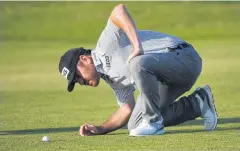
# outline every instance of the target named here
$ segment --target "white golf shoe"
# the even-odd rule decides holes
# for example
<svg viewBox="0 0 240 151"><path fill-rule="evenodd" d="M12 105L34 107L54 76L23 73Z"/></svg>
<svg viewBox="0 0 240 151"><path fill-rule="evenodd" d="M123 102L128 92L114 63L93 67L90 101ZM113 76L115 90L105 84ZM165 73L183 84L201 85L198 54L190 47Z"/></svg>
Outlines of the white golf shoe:
<svg viewBox="0 0 240 151"><path fill-rule="evenodd" d="M156 135L160 135L165 133L164 126L163 128L162 122L158 121L159 122L148 123L144 118L141 123L134 129L133 128L130 132L130 136L145 136Z"/></svg>
<svg viewBox="0 0 240 151"><path fill-rule="evenodd" d="M214 102L214 100L213 95L209 86L207 85L203 87L201 87L196 89L197 93L196 97L197 97L199 101L199 105L201 110L201 116L204 120L204 122L205 130L212 131L210 130L215 130L217 125L218 117L216 109Z"/></svg>

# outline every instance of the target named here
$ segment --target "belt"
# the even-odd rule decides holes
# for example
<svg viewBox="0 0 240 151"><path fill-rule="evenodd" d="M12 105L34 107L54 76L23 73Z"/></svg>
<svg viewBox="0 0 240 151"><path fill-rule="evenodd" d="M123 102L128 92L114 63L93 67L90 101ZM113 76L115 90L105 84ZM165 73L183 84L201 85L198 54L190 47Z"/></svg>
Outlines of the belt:
<svg viewBox="0 0 240 151"><path fill-rule="evenodd" d="M178 49L182 49L190 47L192 47L190 44L186 43L180 43L182 44L178 44L176 47L170 48L172 47L168 47L168 48L170 52L173 51L177 50Z"/></svg>

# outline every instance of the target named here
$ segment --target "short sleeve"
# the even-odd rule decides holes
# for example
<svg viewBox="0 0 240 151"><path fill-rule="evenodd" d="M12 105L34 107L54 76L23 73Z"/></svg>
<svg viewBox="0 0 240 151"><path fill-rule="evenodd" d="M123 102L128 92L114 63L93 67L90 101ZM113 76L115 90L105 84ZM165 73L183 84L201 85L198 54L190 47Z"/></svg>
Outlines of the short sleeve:
<svg viewBox="0 0 240 151"><path fill-rule="evenodd" d="M118 104L120 107L128 103L128 101L131 101L129 98L133 95L135 90L134 86L129 86L131 87L127 87L120 89L113 88L114 93L117 99Z"/></svg>
<svg viewBox="0 0 240 151"><path fill-rule="evenodd" d="M113 23L112 22L109 18L106 26L102 32L98 40L97 44L97 48L99 48L104 51L112 50L116 50L119 46L119 45L123 31Z"/></svg>
<svg viewBox="0 0 240 151"><path fill-rule="evenodd" d="M105 30L109 32L109 33L114 32L112 33L118 34L122 32L122 30L118 27L109 19L108 18L107 24L105 28Z"/></svg>

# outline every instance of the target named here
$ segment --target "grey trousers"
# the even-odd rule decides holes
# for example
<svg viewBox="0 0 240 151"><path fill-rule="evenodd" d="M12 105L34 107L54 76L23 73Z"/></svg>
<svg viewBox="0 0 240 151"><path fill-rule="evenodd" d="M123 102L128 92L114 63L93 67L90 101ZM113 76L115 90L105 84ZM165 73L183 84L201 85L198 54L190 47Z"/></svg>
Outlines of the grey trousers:
<svg viewBox="0 0 240 151"><path fill-rule="evenodd" d="M169 126L179 124L186 121L194 119L200 116L200 109L197 101L194 95L183 97L176 101L175 100L180 96L191 89L201 72L202 68L202 60L192 46L186 48L178 49L164 53L145 54L134 58L130 61L129 66L131 74L140 93L134 109L128 123L128 129L130 130L136 127L141 123L143 118L149 122L154 122L159 120L163 120L163 126Z"/></svg>

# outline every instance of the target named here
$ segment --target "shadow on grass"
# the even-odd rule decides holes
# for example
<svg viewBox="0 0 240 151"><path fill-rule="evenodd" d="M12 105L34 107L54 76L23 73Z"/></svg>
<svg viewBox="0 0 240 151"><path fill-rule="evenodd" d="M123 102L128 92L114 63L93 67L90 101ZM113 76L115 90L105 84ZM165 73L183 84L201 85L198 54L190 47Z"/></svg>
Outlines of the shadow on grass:
<svg viewBox="0 0 240 151"><path fill-rule="evenodd" d="M119 132L113 132L115 133L110 133L106 135L125 135L130 133L127 132L121 132L117 133Z"/></svg>
<svg viewBox="0 0 240 151"><path fill-rule="evenodd" d="M33 129L17 130L1 131L0 130L0 135L21 135L28 134L26 135L33 134L49 133L65 132L78 132L79 128L80 127L65 127L61 128L47 128Z"/></svg>
<svg viewBox="0 0 240 151"><path fill-rule="evenodd" d="M49 133L66 132L78 132L79 128L80 127L64 127L62 128L48 128L34 129L16 130L0 131L0 135L23 135L28 134L26 135L33 134ZM218 120L218 124L222 124L229 123L229 124L234 123L239 123L240 125L240 117L238 118L222 118ZM203 120L194 120L192 121L191 121L184 123L178 126L188 126L201 125L203 124ZM202 132L205 130L173 130L169 131L170 135L172 133L187 133L198 132ZM239 127L231 127L229 128L217 128L217 131L222 131L226 130L239 129ZM126 134L128 133L111 133L107 135L115 135Z"/></svg>
<svg viewBox="0 0 240 151"><path fill-rule="evenodd" d="M240 128L238 127L228 127L224 128L220 127L217 127L217 129L213 131L207 131L203 129L193 130L194 129L184 130L171 130L167 131L166 135L167 134L175 134L188 133L192 133L205 132L210 133L215 131L219 131L234 130L240 130Z"/></svg>
<svg viewBox="0 0 240 151"><path fill-rule="evenodd" d="M234 118L219 118L218 121L218 125L221 124L228 124L239 123L240 125L240 117L236 117ZM176 126L190 126L199 125L203 125L203 121L202 119L200 120L194 120L183 123L179 125Z"/></svg>

